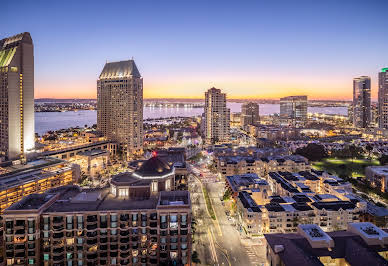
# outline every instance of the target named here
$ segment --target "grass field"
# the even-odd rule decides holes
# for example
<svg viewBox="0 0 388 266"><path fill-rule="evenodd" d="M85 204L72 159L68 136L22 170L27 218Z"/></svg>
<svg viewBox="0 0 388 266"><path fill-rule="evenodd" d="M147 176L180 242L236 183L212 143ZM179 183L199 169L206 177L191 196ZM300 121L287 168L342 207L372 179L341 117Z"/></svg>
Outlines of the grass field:
<svg viewBox="0 0 388 266"><path fill-rule="evenodd" d="M324 170L338 176L359 177L365 177L365 167L370 166L374 166L379 165L379 161L375 160L361 159L346 159L328 158L318 162L313 162L312 164L315 169L320 170Z"/></svg>

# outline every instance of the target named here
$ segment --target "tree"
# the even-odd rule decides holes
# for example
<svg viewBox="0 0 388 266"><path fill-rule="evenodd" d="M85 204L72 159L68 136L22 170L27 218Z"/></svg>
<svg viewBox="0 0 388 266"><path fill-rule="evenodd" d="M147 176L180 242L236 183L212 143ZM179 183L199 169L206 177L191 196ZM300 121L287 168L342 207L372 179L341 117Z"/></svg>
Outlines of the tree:
<svg viewBox="0 0 388 266"><path fill-rule="evenodd" d="M197 251L194 251L192 254L192 262L199 264L201 263L200 259L199 259Z"/></svg>
<svg viewBox="0 0 388 266"><path fill-rule="evenodd" d="M371 153L373 149L373 146L372 145L368 143L365 148L368 153L368 158L371 159Z"/></svg>
<svg viewBox="0 0 388 266"><path fill-rule="evenodd" d="M380 165L387 165L388 163L388 156L387 154L383 154L379 159Z"/></svg>
<svg viewBox="0 0 388 266"><path fill-rule="evenodd" d="M296 154L306 157L308 160L313 161L317 161L322 160L322 159L327 157L328 156L326 151L324 147L322 145L314 143L309 143L307 146L300 148L297 149L295 153Z"/></svg>

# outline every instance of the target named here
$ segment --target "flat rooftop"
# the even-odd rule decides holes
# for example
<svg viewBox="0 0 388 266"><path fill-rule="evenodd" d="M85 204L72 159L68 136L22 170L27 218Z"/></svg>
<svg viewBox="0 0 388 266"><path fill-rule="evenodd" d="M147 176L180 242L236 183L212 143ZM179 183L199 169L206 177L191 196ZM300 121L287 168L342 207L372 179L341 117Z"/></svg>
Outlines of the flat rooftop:
<svg viewBox="0 0 388 266"><path fill-rule="evenodd" d="M81 152L76 155L85 156L94 156L105 155L109 155L109 151L107 150L97 149L93 149L95 150Z"/></svg>
<svg viewBox="0 0 388 266"><path fill-rule="evenodd" d="M17 186L21 184L30 182L34 180L42 179L64 171L71 170L70 163L56 158L46 157L46 158L33 161L29 162L24 165L14 165L6 167L9 172L4 174L0 175L0 190L6 189L10 187ZM65 164L65 166L59 169L51 170L45 169L58 164Z"/></svg>
<svg viewBox="0 0 388 266"><path fill-rule="evenodd" d="M5 215L7 211L22 210L35 210L39 209L49 201L52 197L57 196L57 199L52 203L48 204L43 211L43 213L79 212L97 211L132 210L144 210L157 209L158 206L183 206L187 207L190 203L189 191L166 191L160 192L160 197L152 197L148 199L140 200L133 200L118 198L111 194L109 188L89 189L82 189L78 186L74 185L70 185L52 189L42 194L31 194L24 198L19 202L12 205L5 211Z"/></svg>

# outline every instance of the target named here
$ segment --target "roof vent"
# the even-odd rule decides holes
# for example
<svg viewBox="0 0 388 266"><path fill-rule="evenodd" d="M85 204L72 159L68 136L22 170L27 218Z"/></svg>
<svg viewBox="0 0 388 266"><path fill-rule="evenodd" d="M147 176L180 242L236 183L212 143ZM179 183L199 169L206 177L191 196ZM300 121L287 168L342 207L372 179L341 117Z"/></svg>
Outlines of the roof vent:
<svg viewBox="0 0 388 266"><path fill-rule="evenodd" d="M283 251L284 251L284 246L282 245L275 245L274 247L274 251L275 253L279 253Z"/></svg>

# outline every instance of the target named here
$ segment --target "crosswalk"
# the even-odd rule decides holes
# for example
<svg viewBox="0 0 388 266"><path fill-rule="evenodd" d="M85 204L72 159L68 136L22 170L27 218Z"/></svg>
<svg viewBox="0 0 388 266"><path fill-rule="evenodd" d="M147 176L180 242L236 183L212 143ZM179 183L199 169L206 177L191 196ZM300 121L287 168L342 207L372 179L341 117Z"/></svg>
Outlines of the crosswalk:
<svg viewBox="0 0 388 266"><path fill-rule="evenodd" d="M252 249L252 247L245 245L243 245L244 248L246 253L248 256L251 263L251 265L261 265L261 264L258 258L255 253Z"/></svg>

